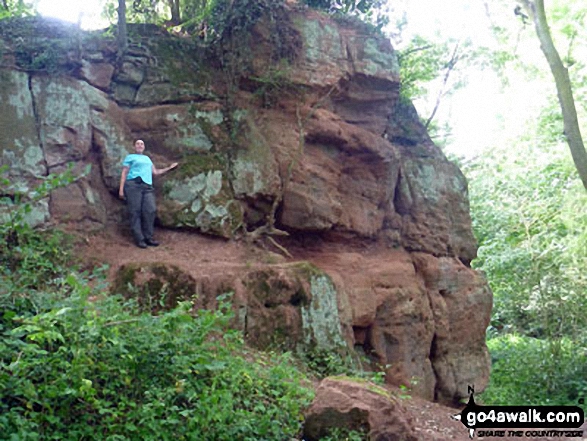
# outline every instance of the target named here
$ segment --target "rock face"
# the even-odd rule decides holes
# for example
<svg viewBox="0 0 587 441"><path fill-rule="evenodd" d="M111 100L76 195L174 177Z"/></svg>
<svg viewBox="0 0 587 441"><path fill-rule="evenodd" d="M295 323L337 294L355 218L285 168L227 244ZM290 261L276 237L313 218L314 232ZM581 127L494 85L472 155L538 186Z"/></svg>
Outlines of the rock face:
<svg viewBox="0 0 587 441"><path fill-rule="evenodd" d="M202 308L213 309L218 306L218 296L230 294L235 312L234 325L241 329L249 342L261 348L274 347L294 351L310 348L314 350L348 352L346 343L342 337L341 324L337 304L337 292L328 274L305 262L285 263L253 268L236 267L228 271L196 278L176 266L163 263L140 263L123 264L118 270L112 291L130 298L136 298L141 307L154 313L176 306L179 301L194 300L194 312Z"/></svg>
<svg viewBox="0 0 587 441"><path fill-rule="evenodd" d="M8 166L11 185L4 193L30 189L45 175L62 171L69 164L77 172L92 164L92 172L71 186L54 192L47 204L41 205L36 219L67 223L83 231L98 230L109 222L124 222L123 210L116 198L122 159L130 151L135 138L145 139L148 153L158 167L177 160L181 167L156 180L159 225L170 228L180 228L233 240L264 226L290 233L283 242L296 260L312 262L320 272L303 275L278 266L241 272L229 285L243 295L250 340L267 344L268 334L281 328L293 346L310 341L344 342L385 368L391 383L409 385L415 393L430 399L451 400L465 397L469 383L481 390L488 382L489 360L484 338L493 300L485 279L468 266L477 253L470 222L466 179L430 140L411 104L399 101L399 70L395 53L388 41L355 24L339 23L318 12L289 6L283 10L278 24L286 51L276 62L272 24L261 19L248 35L249 61L240 71L229 71L230 64L207 58L207 52L194 41L169 35L153 27L141 26L134 31L141 44L133 44L117 63L115 42L100 34L87 34L51 21L13 21L0 31L4 44L0 94L5 105L0 110L1 163ZM322 295L322 307L307 307Z"/></svg>

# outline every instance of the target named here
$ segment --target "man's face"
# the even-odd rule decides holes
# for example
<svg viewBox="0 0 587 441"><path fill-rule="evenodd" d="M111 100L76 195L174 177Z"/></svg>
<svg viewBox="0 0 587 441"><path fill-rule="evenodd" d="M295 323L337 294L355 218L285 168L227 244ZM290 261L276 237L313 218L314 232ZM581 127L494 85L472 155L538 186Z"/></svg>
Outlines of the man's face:
<svg viewBox="0 0 587 441"><path fill-rule="evenodd" d="M143 153L145 149L145 145L143 140L137 140L134 145L135 152L138 154L142 154Z"/></svg>

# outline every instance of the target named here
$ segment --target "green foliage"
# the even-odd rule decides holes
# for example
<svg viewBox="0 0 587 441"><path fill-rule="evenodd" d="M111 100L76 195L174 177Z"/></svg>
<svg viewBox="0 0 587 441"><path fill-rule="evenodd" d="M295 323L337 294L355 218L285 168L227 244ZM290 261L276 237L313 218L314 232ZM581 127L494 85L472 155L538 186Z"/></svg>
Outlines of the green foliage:
<svg viewBox="0 0 587 441"><path fill-rule="evenodd" d="M68 239L64 234L58 231L51 232L35 230L30 224L29 217L39 202L47 198L53 189L66 186L77 179L71 169L61 174L52 174L48 176L32 191L20 191L12 186L9 179L0 177L0 276L11 276L9 280L11 285L19 289L40 289L50 286L58 286L61 282L59 269L70 264L70 255L65 251ZM8 167L1 167L0 173L6 172ZM89 173L89 168L85 168L85 174Z"/></svg>
<svg viewBox="0 0 587 441"><path fill-rule="evenodd" d="M11 196L12 215L0 224L4 252L8 253L11 269L0 273L0 432L16 440L128 439L133 440L264 440L289 439L299 434L303 420L302 411L312 398L312 392L303 375L294 368L290 354L264 354L247 350L240 334L228 327L232 312L227 296L220 296L218 310L193 312L191 303L180 303L176 309L155 316L141 313L136 302L106 295L104 269L89 274L77 272L70 264L71 259L63 244L55 251L58 238L28 226L20 213L26 213L27 200ZM52 189L69 181L71 177L56 176L44 182L32 198L40 198Z"/></svg>
<svg viewBox="0 0 587 441"><path fill-rule="evenodd" d="M33 15L34 11L34 6L28 2L21 0L3 0L2 5L0 5L0 20L8 18L27 17Z"/></svg>
<svg viewBox="0 0 587 441"><path fill-rule="evenodd" d="M227 328L230 306L224 301L218 311L199 311L196 317L190 314L191 304L184 303L174 310L156 317L137 313L135 305L123 302L115 296L88 302L87 281L72 275L66 280L72 290L66 298L53 297L44 308L34 313L24 310L15 311L1 321L3 346L0 376L1 406L0 427L3 433L13 433L24 439L35 432L42 439L79 439L83 437L106 439L190 439L194 440L275 439L295 436L300 430L302 409L311 399L311 392L300 384L304 379L290 366L288 355L262 357L246 353L240 336Z"/></svg>
<svg viewBox="0 0 587 441"><path fill-rule="evenodd" d="M493 2L487 12L492 25L491 29L495 40L492 50L496 56L497 63L491 62L487 65L497 71L505 85L511 78L523 71L530 80L543 79L551 83L552 77L540 48L532 20L528 19L526 25L519 17L512 13L512 3L508 0L498 0ZM584 49L587 44L587 35L584 31L587 14L587 6L582 2L575 2L568 0L561 0L546 3L546 12L550 30L557 49L565 65L569 67L569 74L574 87L586 85L580 78L585 74ZM579 102L578 97L574 90L575 99Z"/></svg>
<svg viewBox="0 0 587 441"><path fill-rule="evenodd" d="M127 2L126 13L126 19L127 23L145 23L163 25L169 17L168 0L133 0L131 4L128 0ZM103 15L109 22L113 24L117 23L118 17L118 0L106 0L103 5Z"/></svg>
<svg viewBox="0 0 587 441"><path fill-rule="evenodd" d="M541 102L542 107L524 127L525 135L506 140L504 146L494 149L466 165L465 172L469 178L473 226L480 245L478 259L472 264L486 273L495 295L494 312L491 331L496 333L515 332L523 335L555 340L565 337L580 341L585 334L587 320L582 312L587 304L584 294L587 280L582 269L587 261L585 217L583 207L586 201L584 191L578 184L577 175L565 142L561 113L554 86ZM560 53L568 62L580 121L585 117L587 86L585 65L576 59L575 54L583 52L587 46L582 24L587 13L585 4L561 0L547 8L550 27ZM509 14L510 20L499 20L500 27L495 29L497 51L509 53L509 59L502 66L507 77L533 81L537 90L552 82L532 26L524 26L519 17ZM491 15L510 10L512 5L505 0L492 4Z"/></svg>
<svg viewBox="0 0 587 441"><path fill-rule="evenodd" d="M356 370L354 361L335 352L329 350L315 349L308 349L304 352L302 357L304 364L308 367L310 371L322 378L335 375L354 373Z"/></svg>
<svg viewBox="0 0 587 441"><path fill-rule="evenodd" d="M321 437L321 441L365 441L370 439L366 430L351 430L344 428L331 428L326 436Z"/></svg>
<svg viewBox="0 0 587 441"><path fill-rule="evenodd" d="M426 85L440 76L450 58L450 48L448 42L439 44L419 36L415 36L406 47L399 51L398 58L400 67L401 85L400 93L402 98L406 100L413 100L423 96L427 93Z"/></svg>
<svg viewBox="0 0 587 441"><path fill-rule="evenodd" d="M437 124L434 119L440 106L443 106L446 99L467 84L469 72L473 68L482 67L490 60L494 60L494 53L483 48L473 47L470 40L457 40L453 38L443 39L439 36L433 40L416 35L405 44L400 43L403 25L400 21L398 34L393 37L398 40L398 60L400 68L400 101L407 102L421 100L426 104L428 115L422 115L423 121L432 139L438 144L445 144L452 135L451 126L452 121L444 121Z"/></svg>
<svg viewBox="0 0 587 441"><path fill-rule="evenodd" d="M282 1L266 0L250 0L233 2L226 0L183 0L179 2L180 23L172 23L194 35L198 34L205 38L217 39L225 33L227 28L231 28L236 24L236 31L250 20L256 21L260 11L259 6L264 10L262 14L271 14L271 8L279 7ZM304 0L304 3L313 8L341 15L358 17L365 22L375 25L380 28L387 24L385 10L385 2L381 0ZM164 24L171 16L171 0L134 0L131 6L127 8L127 21L135 23L149 23ZM111 23L116 23L117 17L117 0L108 0L104 7L104 13ZM241 20L232 20L240 15Z"/></svg>
<svg viewBox="0 0 587 441"><path fill-rule="evenodd" d="M484 403L495 405L577 405L580 398L587 396L587 355L586 346L567 338L544 340L510 334L490 339L488 345L492 358L492 373L489 388L480 396Z"/></svg>
<svg viewBox="0 0 587 441"><path fill-rule="evenodd" d="M401 84L400 95L403 100L414 100L429 95L438 95L433 91L440 89L442 99L466 85L467 70L474 67L485 68L489 66L496 68L507 62L507 54L497 52L486 47L474 47L470 40L457 40L453 38L444 39L439 37L433 40L416 35L405 44L400 44L401 48L398 51L398 59L400 67ZM401 41L401 27L400 34L394 37ZM439 85L444 85L444 91Z"/></svg>
<svg viewBox="0 0 587 441"><path fill-rule="evenodd" d="M542 141L548 144L554 144L566 142L563 129L563 118L558 101L557 101L555 96L551 96L548 103L542 108L538 117L537 125L539 128L539 135Z"/></svg>
<svg viewBox="0 0 587 441"><path fill-rule="evenodd" d="M160 2L145 0L133 0L131 7L126 9L128 21L138 23L158 23L162 22L163 18L162 10L159 6Z"/></svg>
<svg viewBox="0 0 587 441"><path fill-rule="evenodd" d="M489 404L577 404L577 399L587 394L586 363L587 319L585 315L587 280L583 270L587 261L587 224L584 209L587 197L577 177L575 169L561 134L562 124L553 104L544 109L539 119L528 125L525 136L511 141L515 148L508 145L493 150L463 165L468 178L474 231L479 243L478 257L472 265L486 274L494 295L494 309L490 328L488 345L493 359L491 383L483 398Z"/></svg>
<svg viewBox="0 0 587 441"><path fill-rule="evenodd" d="M48 20L35 16L31 17L13 18L3 21L0 27L0 39L6 47L4 51L9 51L13 54L16 65L26 71L39 71L54 74L61 70L67 70L72 71L81 65L80 55L81 33L74 25L68 25L52 20Z"/></svg>
<svg viewBox="0 0 587 441"><path fill-rule="evenodd" d="M577 178L577 174L566 146L560 108L552 86L552 94L543 97L541 110L535 114L534 120L524 126L526 135L507 140L504 145L466 165L465 171L470 181L471 208L475 233L479 241L479 258L473 262L473 266L484 271L494 292L494 308L488 343L493 362L491 382L483 397L485 402L493 404L577 404L578 399L587 395L585 367L586 363L587 319L585 315L587 279L583 270L587 261L587 232L584 208L587 197ZM587 86L585 66L577 56L586 46L583 22L586 10L584 4L563 0L546 7L550 28L564 63L568 65L580 120L584 119ZM506 80L515 79L516 75L534 83L537 90L552 81L539 47L533 26L526 26L510 14L510 20L499 20L500 27L494 29L498 51L508 53L499 71ZM493 3L493 13L511 10L511 4L505 1Z"/></svg>
<svg viewBox="0 0 587 441"><path fill-rule="evenodd" d="M332 14L337 14L342 16L359 18L362 22L371 24L380 30L388 24L389 20L385 10L386 5L384 1L380 0L303 0L305 4L316 9L325 11Z"/></svg>
<svg viewBox="0 0 587 441"><path fill-rule="evenodd" d="M283 6L283 0L237 0L233 2L226 0L216 0L207 8L206 15L202 16L202 20L207 21L208 31L208 38L214 42L218 42L231 40L234 36L246 37L246 35L264 14L270 14Z"/></svg>
<svg viewBox="0 0 587 441"><path fill-rule="evenodd" d="M345 376L354 379L365 380L377 384L384 384L385 380L385 370L374 371L364 369L364 366L369 364L368 360L363 360L352 357L350 353L344 354L330 350L315 348L307 348L301 354L300 358L310 373L320 378L335 376Z"/></svg>
<svg viewBox="0 0 587 441"><path fill-rule="evenodd" d="M479 244L478 259L473 262L474 267L485 271L495 296L492 326L498 331L514 331L537 337L559 337L581 332L587 324L587 319L582 312L587 305L584 295L587 280L580 269L587 260L583 244L587 238L583 210L576 209L586 202L586 197L577 185L574 168L563 144L545 151L543 147L529 142L520 142L515 150L496 150L473 163L467 165L465 171L470 180L470 194L473 225Z"/></svg>
<svg viewBox="0 0 587 441"><path fill-rule="evenodd" d="M233 98L233 92L239 87L241 80L251 74L253 61L253 35L263 35L270 40L270 52L265 59L267 63L264 67L255 67L256 77L251 80L259 82L265 80L266 90L275 89L274 85L281 84L284 71L297 56L301 43L299 35L291 31L292 27L288 24L289 16L285 9L284 0L212 0L198 17L184 23L183 27L192 33L196 30L201 29L200 35L212 62L221 69L228 88L228 99ZM261 27L254 33L252 28L262 23Z"/></svg>
<svg viewBox="0 0 587 441"><path fill-rule="evenodd" d="M263 76L253 76L249 78L255 83L256 87L253 95L260 97L263 107L268 108L272 107L284 94L300 92L300 88L295 86L290 79L290 66L283 61L275 66L270 66L267 71Z"/></svg>
<svg viewBox="0 0 587 441"><path fill-rule="evenodd" d="M55 73L59 65L59 51L48 41L34 49L34 50L27 47L17 51L16 54L18 64L27 70L40 71L46 71L50 73Z"/></svg>

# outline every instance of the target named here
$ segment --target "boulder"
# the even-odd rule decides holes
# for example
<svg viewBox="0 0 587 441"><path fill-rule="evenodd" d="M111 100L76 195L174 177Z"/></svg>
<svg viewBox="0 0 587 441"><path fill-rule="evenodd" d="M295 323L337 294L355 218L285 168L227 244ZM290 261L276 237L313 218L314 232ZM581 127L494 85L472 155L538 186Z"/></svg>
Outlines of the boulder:
<svg viewBox="0 0 587 441"><path fill-rule="evenodd" d="M316 395L310 407L306 413L304 427L304 439L308 441L317 441L329 435L333 429L341 429L366 433L370 441L418 441L411 417L401 404L398 398L392 396L389 391L374 384L366 382L359 382L343 377L322 380L316 391Z"/></svg>

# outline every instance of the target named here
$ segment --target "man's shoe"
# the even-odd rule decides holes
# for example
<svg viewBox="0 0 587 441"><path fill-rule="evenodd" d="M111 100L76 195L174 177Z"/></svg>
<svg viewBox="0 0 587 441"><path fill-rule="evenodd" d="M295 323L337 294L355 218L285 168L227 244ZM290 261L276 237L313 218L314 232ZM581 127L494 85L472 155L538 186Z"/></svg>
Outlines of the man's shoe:
<svg viewBox="0 0 587 441"><path fill-rule="evenodd" d="M152 240L145 240L146 245L150 246L155 247L159 246L159 242L156 241L151 239Z"/></svg>
<svg viewBox="0 0 587 441"><path fill-rule="evenodd" d="M137 242L137 246L140 248L144 249L147 248L147 243L144 242L146 241L139 241L141 242Z"/></svg>

